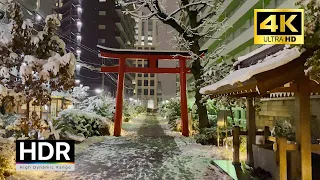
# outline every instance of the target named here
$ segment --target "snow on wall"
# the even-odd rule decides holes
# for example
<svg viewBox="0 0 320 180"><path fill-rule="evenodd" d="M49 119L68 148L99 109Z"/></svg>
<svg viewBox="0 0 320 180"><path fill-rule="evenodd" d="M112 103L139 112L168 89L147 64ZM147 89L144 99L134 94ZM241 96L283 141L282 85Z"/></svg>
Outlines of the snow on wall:
<svg viewBox="0 0 320 180"><path fill-rule="evenodd" d="M259 63L246 68L241 69L233 72L227 76L223 79L214 84L205 87L200 89L200 93L203 94L209 94L209 91L214 91L218 89L220 87L227 85L232 85L238 82L243 82L249 79L253 76L260 73L274 69L288 63L297 58L300 57L301 53L298 48L287 49L287 47L286 46L283 50L276 53L272 55L267 57L261 61Z"/></svg>

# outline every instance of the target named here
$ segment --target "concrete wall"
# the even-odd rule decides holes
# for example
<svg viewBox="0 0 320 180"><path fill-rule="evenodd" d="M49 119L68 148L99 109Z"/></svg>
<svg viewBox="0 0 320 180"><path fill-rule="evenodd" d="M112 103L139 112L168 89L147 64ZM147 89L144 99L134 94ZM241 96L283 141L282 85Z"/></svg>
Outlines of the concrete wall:
<svg viewBox="0 0 320 180"><path fill-rule="evenodd" d="M262 101L261 110L256 116L256 122L257 128L263 128L264 126L268 126L272 128L276 120L278 120L287 117L294 117L295 110L294 103L294 98L289 97L291 98L281 98L263 99ZM313 115L317 116L318 122L319 125L320 123L320 96L311 96L311 115Z"/></svg>

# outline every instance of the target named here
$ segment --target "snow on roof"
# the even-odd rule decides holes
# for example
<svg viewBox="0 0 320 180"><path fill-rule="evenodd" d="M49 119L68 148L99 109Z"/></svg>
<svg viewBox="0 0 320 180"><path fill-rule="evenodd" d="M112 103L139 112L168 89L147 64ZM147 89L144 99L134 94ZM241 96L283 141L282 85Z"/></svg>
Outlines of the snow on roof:
<svg viewBox="0 0 320 180"><path fill-rule="evenodd" d="M243 56L238 57L236 62L232 65L235 66L237 66L239 64L243 61L255 55L260 53L261 52L265 51L265 50L270 48L274 46L275 45L265 45L263 46L262 46L259 48Z"/></svg>
<svg viewBox="0 0 320 180"><path fill-rule="evenodd" d="M303 53L301 52L300 52L298 48L287 49L287 47L286 46L283 50L276 53L272 55L267 57L261 61L259 63L246 68L241 69L233 72L227 76L223 79L213 84L200 89L200 93L203 94L210 93L207 91L214 91L218 89L220 87L227 85L233 85L238 82L243 82L249 79L253 76L260 73L271 70L286 64L299 57Z"/></svg>
<svg viewBox="0 0 320 180"><path fill-rule="evenodd" d="M99 45L97 45L98 48L103 49L108 51L121 52L148 52L163 53L175 53L188 54L188 51L176 51L160 50L148 50L132 49L119 49L111 48Z"/></svg>

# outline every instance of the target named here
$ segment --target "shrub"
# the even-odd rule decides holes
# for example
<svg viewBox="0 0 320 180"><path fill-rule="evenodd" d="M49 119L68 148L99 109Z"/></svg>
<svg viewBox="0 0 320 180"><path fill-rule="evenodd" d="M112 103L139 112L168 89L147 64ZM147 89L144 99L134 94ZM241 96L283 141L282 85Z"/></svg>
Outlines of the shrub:
<svg viewBox="0 0 320 180"><path fill-rule="evenodd" d="M293 127L294 125L294 119L292 116L291 118L287 118L278 120L275 121L275 125L272 131L272 135L276 137L285 137L288 139L286 140L294 141L295 139L295 132Z"/></svg>
<svg viewBox="0 0 320 180"><path fill-rule="evenodd" d="M15 172L15 146L14 139L12 138L7 139L3 138L0 137L0 179L4 179L7 176L9 176Z"/></svg>
<svg viewBox="0 0 320 180"><path fill-rule="evenodd" d="M66 134L64 133L68 132L75 135L80 134L81 134L85 137L109 135L111 134L110 129L111 122L105 118L93 113L84 112L76 109L66 109L59 113L58 122L59 120L58 124L62 124L65 126L70 126L61 134ZM74 128L71 131L70 128Z"/></svg>
<svg viewBox="0 0 320 180"><path fill-rule="evenodd" d="M100 96L96 96L90 97L85 100L80 104L79 105L79 109L90 113L94 113L101 116L111 120L113 119L113 113L115 105L115 100L111 96L105 95L98 95Z"/></svg>
<svg viewBox="0 0 320 180"><path fill-rule="evenodd" d="M195 135L194 136L195 139L197 143L199 143L203 145L209 145L209 144L213 145L217 145L217 137L216 128L214 127L210 127L212 128L206 128L202 129L200 133Z"/></svg>

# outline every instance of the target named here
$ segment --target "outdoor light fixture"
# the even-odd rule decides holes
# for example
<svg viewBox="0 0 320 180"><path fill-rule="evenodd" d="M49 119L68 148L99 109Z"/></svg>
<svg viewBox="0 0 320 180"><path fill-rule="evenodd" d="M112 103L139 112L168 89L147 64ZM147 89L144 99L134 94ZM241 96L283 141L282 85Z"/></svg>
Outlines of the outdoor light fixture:
<svg viewBox="0 0 320 180"><path fill-rule="evenodd" d="M78 21L77 22L77 26L82 26L82 22L80 20Z"/></svg>
<svg viewBox="0 0 320 180"><path fill-rule="evenodd" d="M99 94L103 91L100 89L95 89L95 91L98 95Z"/></svg>
<svg viewBox="0 0 320 180"><path fill-rule="evenodd" d="M81 41L82 37L81 35L77 35L76 37L78 41Z"/></svg>
<svg viewBox="0 0 320 180"><path fill-rule="evenodd" d="M82 12L82 8L81 7L77 7L77 10L80 14Z"/></svg>
<svg viewBox="0 0 320 180"><path fill-rule="evenodd" d="M36 20L38 21L42 20L42 18L38 13L36 16Z"/></svg>
<svg viewBox="0 0 320 180"><path fill-rule="evenodd" d="M79 84L80 82L79 78L78 80L77 78L75 81L76 84Z"/></svg>
<svg viewBox="0 0 320 180"><path fill-rule="evenodd" d="M81 54L81 50L79 49L77 49L76 52L78 55Z"/></svg>

